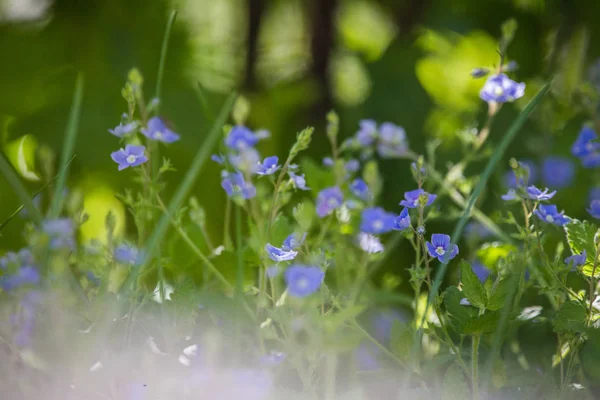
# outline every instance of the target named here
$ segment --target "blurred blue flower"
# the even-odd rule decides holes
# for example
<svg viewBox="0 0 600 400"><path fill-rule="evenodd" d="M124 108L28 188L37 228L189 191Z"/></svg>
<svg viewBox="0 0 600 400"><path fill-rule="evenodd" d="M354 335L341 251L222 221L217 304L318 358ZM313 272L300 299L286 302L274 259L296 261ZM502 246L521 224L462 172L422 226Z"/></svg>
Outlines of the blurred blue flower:
<svg viewBox="0 0 600 400"><path fill-rule="evenodd" d="M354 159L351 159L346 162L344 167L346 171L350 172L351 173L357 172L360 168L360 163L358 160Z"/></svg>
<svg viewBox="0 0 600 400"><path fill-rule="evenodd" d="M384 247L378 237L368 233L360 232L358 236L358 243L361 249L366 252L370 254L380 253L384 251Z"/></svg>
<svg viewBox="0 0 600 400"><path fill-rule="evenodd" d="M441 263L446 263L455 257L459 252L458 246L455 244L451 246L450 236L445 234L433 234L431 238L431 242L426 242L427 249L430 256L437 258Z"/></svg>
<svg viewBox="0 0 600 400"><path fill-rule="evenodd" d="M475 68L471 70L471 73L470 73L473 78L479 78L487 76L489 74L489 70L486 68Z"/></svg>
<svg viewBox="0 0 600 400"><path fill-rule="evenodd" d="M307 234L306 232L301 235L298 233L293 233L291 234L284 240L282 248L285 251L294 250L302 245L306 238Z"/></svg>
<svg viewBox="0 0 600 400"><path fill-rule="evenodd" d="M139 265L143 258L143 254L135 247L124 243L117 246L114 250L113 255L116 261L121 263L128 264Z"/></svg>
<svg viewBox="0 0 600 400"><path fill-rule="evenodd" d="M305 175L303 174L296 174L292 171L288 171L288 174L293 184L296 189L305 190L309 190L311 189L306 186L306 182Z"/></svg>
<svg viewBox="0 0 600 400"><path fill-rule="evenodd" d="M355 359L357 366L358 370L363 371L374 371L380 368L380 363L378 359L378 356L381 350L371 342L363 341L355 351Z"/></svg>
<svg viewBox="0 0 600 400"><path fill-rule="evenodd" d="M284 361L286 357L285 353L280 352L276 351L272 351L267 354L268 355L263 355L260 359L260 364L263 366L271 367L279 365Z"/></svg>
<svg viewBox="0 0 600 400"><path fill-rule="evenodd" d="M405 207L401 212L395 219L394 221L394 225L393 229L399 231L404 230L410 227L411 225L411 221L410 216L408 210L409 209Z"/></svg>
<svg viewBox="0 0 600 400"><path fill-rule="evenodd" d="M517 182L516 176L514 171L508 171L505 175L504 181L507 188L516 188L519 186L524 186L527 184L534 184L538 182L539 176L539 169L535 163L531 160L526 159L519 161L519 167L528 171L528 180L526 183L521 177Z"/></svg>
<svg viewBox="0 0 600 400"><path fill-rule="evenodd" d="M490 270L477 260L474 260L472 264L472 270L478 278L483 284L490 274Z"/></svg>
<svg viewBox="0 0 600 400"><path fill-rule="evenodd" d="M234 173L227 173L221 183L222 188L224 189L229 197L233 197L240 196L244 199L249 199L253 198L256 194L256 189L251 182L246 182L244 175L240 172L236 172Z"/></svg>
<svg viewBox="0 0 600 400"><path fill-rule="evenodd" d="M537 217L541 220L545 222L559 226L563 226L571 220L566 216L564 215L564 211L559 213L556 205L550 204L548 205L540 204L534 212Z"/></svg>
<svg viewBox="0 0 600 400"><path fill-rule="evenodd" d="M294 297L303 298L315 293L320 287L323 281L325 273L320 268L313 266L308 266L297 264L291 266L286 269L284 276L287 286L289 294Z"/></svg>
<svg viewBox="0 0 600 400"><path fill-rule="evenodd" d="M271 175L278 171L282 167L278 163L278 156L272 156L265 158L262 164L258 164L258 167L256 173L259 175Z"/></svg>
<svg viewBox="0 0 600 400"><path fill-rule="evenodd" d="M416 229L417 234L420 235L424 235L426 231L424 226L418 226Z"/></svg>
<svg viewBox="0 0 600 400"><path fill-rule="evenodd" d="M334 165L334 162L333 158L329 157L324 157L322 161L323 165L327 167L330 167Z"/></svg>
<svg viewBox="0 0 600 400"><path fill-rule="evenodd" d="M573 266L572 267L572 269L574 269L585 264L587 258L587 254L585 249L581 254L574 254L568 257L564 260L565 264Z"/></svg>
<svg viewBox="0 0 600 400"><path fill-rule="evenodd" d="M109 129L108 131L115 136L120 138L132 132L137 128L137 124L136 122L132 122L125 124L125 125L121 122L118 126L113 129Z"/></svg>
<svg viewBox="0 0 600 400"><path fill-rule="evenodd" d="M564 157L551 156L545 159L542 164L542 169L543 181L547 186L558 189L565 188L572 184L575 174L575 167L572 161Z"/></svg>
<svg viewBox="0 0 600 400"><path fill-rule="evenodd" d="M540 201L546 201L551 199L556 193L556 191L551 192L550 193L548 188L545 188L543 191L532 185L526 188L528 198L533 200Z"/></svg>
<svg viewBox="0 0 600 400"><path fill-rule="evenodd" d="M274 266L266 268L266 273L267 277L272 278L274 278L278 276L280 272L280 268L277 266Z"/></svg>
<svg viewBox="0 0 600 400"><path fill-rule="evenodd" d="M319 192L317 199L316 211L318 216L322 218L332 213L336 209L340 207L343 203L343 194L339 187L335 186L335 187L326 188Z"/></svg>
<svg viewBox="0 0 600 400"><path fill-rule="evenodd" d="M593 200L590 204L590 206L587 210L593 218L600 219L600 200Z"/></svg>
<svg viewBox="0 0 600 400"><path fill-rule="evenodd" d="M600 186L596 186L591 188L588 195L588 201L591 202L594 200L600 200Z"/></svg>
<svg viewBox="0 0 600 400"><path fill-rule="evenodd" d="M360 229L363 233L378 234L383 234L391 231L395 228L396 215L392 213L386 212L383 208L377 207L370 208L366 208L362 213Z"/></svg>
<svg viewBox="0 0 600 400"><path fill-rule="evenodd" d="M525 83L518 83L512 80L502 73L501 74L491 75L487 80L480 92L480 98L489 103L498 103L511 102L523 96L525 88Z"/></svg>
<svg viewBox="0 0 600 400"><path fill-rule="evenodd" d="M261 167L260 160L260 153L255 149L250 147L239 151L239 152L229 154L229 161L236 170L250 174L256 173Z"/></svg>
<svg viewBox="0 0 600 400"><path fill-rule="evenodd" d="M405 130L401 127L389 122L381 124L379 131L379 136L377 144L377 151L382 158L396 158L401 157L406 154L408 147Z"/></svg>
<svg viewBox="0 0 600 400"><path fill-rule="evenodd" d="M573 144L571 149L571 153L576 157L583 159L600 151L600 142L597 142L598 137L596 133L592 128L588 126L584 126L580 132L577 138Z"/></svg>
<svg viewBox="0 0 600 400"><path fill-rule="evenodd" d="M293 250L285 250L271 245L270 243L265 246L265 250L268 256L271 260L278 262L285 261L291 261L297 256L298 252Z"/></svg>
<svg viewBox="0 0 600 400"><path fill-rule="evenodd" d="M358 142L361 146L370 146L374 142L378 135L376 122L373 120L367 119L369 120L362 120L359 122L360 128L356 134L356 138Z"/></svg>
<svg viewBox="0 0 600 400"><path fill-rule="evenodd" d="M371 196L369 188L367 184L364 180L358 178L353 180L349 187L351 192L357 197L367 202Z"/></svg>
<svg viewBox="0 0 600 400"><path fill-rule="evenodd" d="M51 249L59 249L68 248L72 249L75 247L74 228L72 221L68 218L60 218L56 219L50 219L42 221L42 229L50 238L49 245Z"/></svg>
<svg viewBox="0 0 600 400"><path fill-rule="evenodd" d="M420 207L420 203L419 199L421 195L427 198L426 205L427 206L431 205L437 197L437 195L427 193L422 189L417 189L415 190L404 193L405 200L402 200L399 204L402 206L409 208L416 208Z"/></svg>
<svg viewBox="0 0 600 400"><path fill-rule="evenodd" d="M248 148L253 147L258 143L259 139L251 130L246 127L242 126L234 126L226 137L225 142L226 146L233 150L236 150L240 151Z"/></svg>
<svg viewBox="0 0 600 400"><path fill-rule="evenodd" d="M509 189L507 193L503 195L501 195L501 198L505 201L512 201L520 199L516 192L515 189Z"/></svg>
<svg viewBox="0 0 600 400"><path fill-rule="evenodd" d="M471 236L484 239L493 236L493 232L489 228L482 224L478 222L473 221L466 224L465 230L466 236Z"/></svg>
<svg viewBox="0 0 600 400"><path fill-rule="evenodd" d="M90 284L95 287L99 287L101 283L101 280L91 271L87 271L85 275Z"/></svg>
<svg viewBox="0 0 600 400"><path fill-rule="evenodd" d="M388 344L392 336L392 331L394 323L401 322L406 322L407 318L401 313L394 309L386 309L376 313L373 320L373 326L374 330L373 335L379 342L384 344Z"/></svg>
<svg viewBox="0 0 600 400"><path fill-rule="evenodd" d="M10 275L3 275L0 279L0 287L5 291L10 291L25 285L36 285L40 282L41 278L40 274L37 268L33 266L29 265L25 265L18 268L14 274Z"/></svg>
<svg viewBox="0 0 600 400"><path fill-rule="evenodd" d="M218 164L223 165L225 162L225 157L221 154L214 154L212 155L211 156L211 160L217 163Z"/></svg>
<svg viewBox="0 0 600 400"><path fill-rule="evenodd" d="M134 167L140 165L144 163L148 160L144 153L145 149L144 145L134 145L128 144L124 149L122 148L116 151L111 153L112 160L118 164L118 170L120 171L129 167Z"/></svg>
<svg viewBox="0 0 600 400"><path fill-rule="evenodd" d="M155 116L148 121L147 128L142 128L141 133L148 138L154 140L160 141L166 143L171 143L179 140L180 136L167 127L161 118Z"/></svg>

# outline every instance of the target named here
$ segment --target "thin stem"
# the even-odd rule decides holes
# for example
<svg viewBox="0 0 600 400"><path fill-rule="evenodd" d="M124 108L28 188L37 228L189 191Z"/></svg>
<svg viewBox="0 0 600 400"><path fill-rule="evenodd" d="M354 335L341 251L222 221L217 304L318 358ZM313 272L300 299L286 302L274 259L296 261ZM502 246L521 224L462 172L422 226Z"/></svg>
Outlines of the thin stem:
<svg viewBox="0 0 600 400"><path fill-rule="evenodd" d="M244 271L243 250L242 248L243 242L241 226L241 208L236 206L235 211L235 222L236 244L237 263L236 274L236 292L239 297L243 296L244 275L245 277Z"/></svg>
<svg viewBox="0 0 600 400"><path fill-rule="evenodd" d="M473 400L479 400L479 389L478 374L479 352L480 337L481 336L477 335L472 337L472 358L471 362L472 366L471 370L472 374L472 396Z"/></svg>
<svg viewBox="0 0 600 400"><path fill-rule="evenodd" d="M598 264L599 253L597 249L596 252L591 276L590 277L589 299L588 320L588 326L591 322L592 318L593 305L595 297L595 275Z"/></svg>
<svg viewBox="0 0 600 400"><path fill-rule="evenodd" d="M155 97L160 100L162 84L167 53L170 35L173 24L177 15L177 11L173 10L171 13L167 23L165 31L161 48L161 53L159 63L155 93Z"/></svg>

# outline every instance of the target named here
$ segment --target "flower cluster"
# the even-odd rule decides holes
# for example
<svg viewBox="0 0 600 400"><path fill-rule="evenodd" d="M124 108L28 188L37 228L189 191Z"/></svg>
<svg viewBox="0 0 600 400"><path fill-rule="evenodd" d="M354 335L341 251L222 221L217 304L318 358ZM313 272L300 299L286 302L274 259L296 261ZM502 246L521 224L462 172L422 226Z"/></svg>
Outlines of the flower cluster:
<svg viewBox="0 0 600 400"><path fill-rule="evenodd" d="M522 97L524 95L525 87L525 83L518 83L512 80L504 73L500 73L495 75L491 75L487 80L480 92L480 98L488 103L500 103L511 102Z"/></svg>
<svg viewBox="0 0 600 400"><path fill-rule="evenodd" d="M400 158L406 155L408 150L408 144L405 129L390 122L385 122L378 126L376 122L372 120L361 120L359 129L354 136L345 142L344 146L348 148L360 150L363 159L369 158L375 151L381 158Z"/></svg>
<svg viewBox="0 0 600 400"><path fill-rule="evenodd" d="M40 272L36 266L32 255L29 249L24 248L17 252L9 252L0 258L0 271L2 271L2 275L0 278L0 288L5 291L10 291L23 286L37 285L41 278Z"/></svg>
<svg viewBox="0 0 600 400"><path fill-rule="evenodd" d="M598 142L598 136L592 127L584 126L572 146L571 152L575 157L579 158L584 168L594 168L600 166L600 142Z"/></svg>

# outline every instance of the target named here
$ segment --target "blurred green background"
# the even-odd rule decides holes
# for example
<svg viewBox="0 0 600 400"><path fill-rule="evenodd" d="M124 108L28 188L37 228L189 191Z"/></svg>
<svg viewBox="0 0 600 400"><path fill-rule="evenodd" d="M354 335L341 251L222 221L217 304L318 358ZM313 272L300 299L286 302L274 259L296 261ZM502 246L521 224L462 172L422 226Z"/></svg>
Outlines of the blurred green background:
<svg viewBox="0 0 600 400"><path fill-rule="evenodd" d="M261 153L284 155L295 140L295 133L310 124L317 128L311 149L305 154L318 162L330 151L324 132L325 113L333 107L340 115L343 138L355 133L361 118L393 122L406 128L412 150L424 153L426 140L440 139L437 166L445 171L447 163L461 159L459 133L481 125L487 108L477 95L484 80L473 80L469 74L472 68L498 65L497 42L502 22L514 17L519 26L507 57L520 65L513 77L528 84L526 98L503 108L493 127L490 142L497 143L512 120L548 77L555 76L553 94L537 111L507 155L538 160L549 154L567 155L582 122L590 117L580 95L591 64L600 54L600 48L594 45L600 37L600 1L487 0L211 0L152 1L0 0L0 112L3 148L9 153L25 143L24 149L46 146L60 154L77 70L85 73L86 83L75 160L71 166L69 188L83 190L85 207L91 218L83 234L89 237L100 235L107 210L113 208L131 234L132 222L114 195L130 185L133 171L118 172L109 155L118 147L118 140L106 131L118 124L126 105L120 94L129 69L136 66L144 74L147 97L153 96L162 38L169 13L175 7L179 12L171 38L163 86L161 113L183 137L162 153L172 158L178 171L172 175L166 191L174 190L210 127L195 93L196 84L201 84L215 114L226 94L235 88L250 100L252 108L248 126L271 130L272 139L261 144ZM206 167L193 193L206 209L211 233L220 238L225 194L220 187L219 167L213 164ZM406 161L383 161L380 166L386 184L381 203L396 212L403 192L414 187ZM589 187L596 178L578 166L576 188L559 196L559 205L568 202L570 216L583 215ZM23 244L23 219L16 218L1 232L0 249L15 248ZM20 204L7 183L0 178L0 221L8 217ZM493 210L501 190L502 174L509 168L505 162L479 205L485 210ZM34 180L41 167L30 160L19 168L32 192L42 185ZM477 165L465 175L477 176Z"/></svg>

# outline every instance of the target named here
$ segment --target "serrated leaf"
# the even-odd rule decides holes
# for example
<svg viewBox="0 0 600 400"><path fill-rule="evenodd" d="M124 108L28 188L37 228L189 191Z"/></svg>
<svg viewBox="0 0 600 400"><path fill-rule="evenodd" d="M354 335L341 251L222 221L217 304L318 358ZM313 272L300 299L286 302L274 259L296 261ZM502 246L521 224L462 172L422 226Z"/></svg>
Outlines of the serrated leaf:
<svg viewBox="0 0 600 400"><path fill-rule="evenodd" d="M444 375L442 397L443 400L462 400L471 398L471 392L468 384L468 380L465 376L461 367L455 364L449 367Z"/></svg>
<svg viewBox="0 0 600 400"><path fill-rule="evenodd" d="M585 250L587 255L585 264L581 268L584 275L591 277L594 263L595 251L595 245L594 238L598 230L597 226L587 221L581 221L574 219L568 224L564 228L566 235L568 244L573 254L580 254ZM600 275L600 271L597 271L595 275Z"/></svg>
<svg viewBox="0 0 600 400"><path fill-rule="evenodd" d="M457 287L453 286L445 290L444 299L444 303L451 320L458 331L462 333L465 325L470 321L477 316L477 310L469 306L461 305L460 302L465 296Z"/></svg>
<svg viewBox="0 0 600 400"><path fill-rule="evenodd" d="M462 332L463 334L474 335L481 335L493 332L496 328L500 318L500 313L496 312L488 311L482 315L474 318L466 322L463 327Z"/></svg>
<svg viewBox="0 0 600 400"><path fill-rule="evenodd" d="M502 309L507 298L511 291L510 282L512 281L509 279L504 279L498 283L490 296L486 306L487 309L494 311Z"/></svg>
<svg viewBox="0 0 600 400"><path fill-rule="evenodd" d="M485 308L487 301L487 296L484 287L475 273L473 272L470 264L463 259L460 264L461 274L461 280L464 294L472 305L478 308Z"/></svg>
<svg viewBox="0 0 600 400"><path fill-rule="evenodd" d="M586 308L581 303L574 301L568 301L562 305L560 309L556 313L553 320L554 330L556 332L582 332L585 328L585 323L587 315Z"/></svg>

